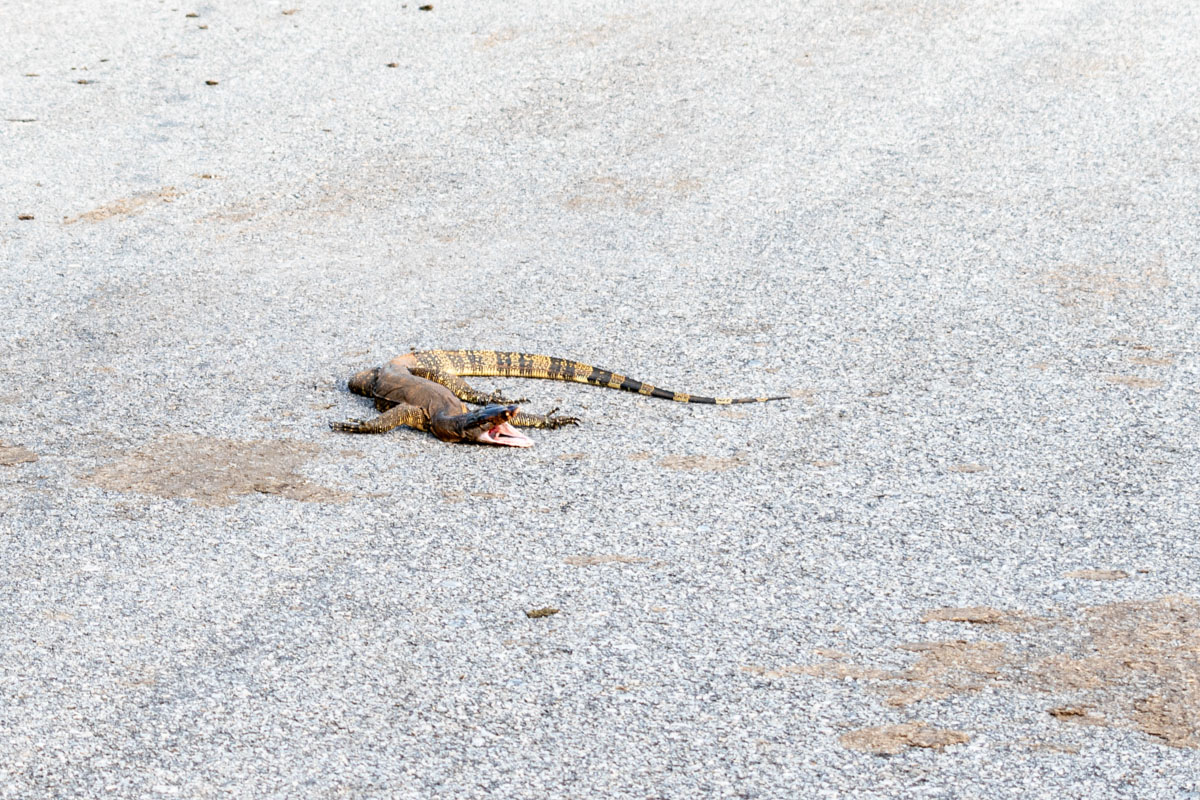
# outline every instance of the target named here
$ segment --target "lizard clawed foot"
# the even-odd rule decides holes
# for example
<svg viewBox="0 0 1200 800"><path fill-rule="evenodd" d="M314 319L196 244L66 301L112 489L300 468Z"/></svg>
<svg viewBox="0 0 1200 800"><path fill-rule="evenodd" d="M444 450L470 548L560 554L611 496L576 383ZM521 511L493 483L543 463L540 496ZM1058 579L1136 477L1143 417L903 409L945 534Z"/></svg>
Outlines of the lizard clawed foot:
<svg viewBox="0 0 1200 800"><path fill-rule="evenodd" d="M505 397L499 392L493 392L488 397L487 404L497 404L506 405L511 404L520 405L528 402L527 398L510 399Z"/></svg>
<svg viewBox="0 0 1200 800"><path fill-rule="evenodd" d="M341 422L332 421L329 423L331 430L341 432L361 432L363 426L366 421L359 419L349 419Z"/></svg>
<svg viewBox="0 0 1200 800"><path fill-rule="evenodd" d="M560 409L556 407L544 415L546 427L551 429L555 429L569 425L574 425L580 422L580 418L565 416L554 416Z"/></svg>

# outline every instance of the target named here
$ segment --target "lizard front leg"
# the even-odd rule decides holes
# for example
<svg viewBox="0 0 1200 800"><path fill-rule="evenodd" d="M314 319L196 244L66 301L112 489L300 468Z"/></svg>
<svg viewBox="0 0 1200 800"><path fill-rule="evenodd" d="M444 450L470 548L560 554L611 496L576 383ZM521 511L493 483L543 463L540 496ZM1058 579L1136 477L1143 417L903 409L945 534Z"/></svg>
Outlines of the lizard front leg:
<svg viewBox="0 0 1200 800"><path fill-rule="evenodd" d="M411 405L401 404L389 409L373 419L365 421L354 419L341 422L330 422L330 428L335 431L351 433L384 433L398 426L405 426L428 432L430 425L429 416L425 410Z"/></svg>
<svg viewBox="0 0 1200 800"><path fill-rule="evenodd" d="M549 429L555 429L570 425L574 425L580 422L579 418L557 415L558 408L555 408L546 414L542 415L518 411L510 421L513 426Z"/></svg>
<svg viewBox="0 0 1200 800"><path fill-rule="evenodd" d="M462 401L476 405L484 405L497 404L503 405L516 404L527 402L525 398L511 400L504 397L498 392L486 394L473 388L461 378L453 374L442 372L430 367L415 366L408 369L413 375L436 382L448 388Z"/></svg>

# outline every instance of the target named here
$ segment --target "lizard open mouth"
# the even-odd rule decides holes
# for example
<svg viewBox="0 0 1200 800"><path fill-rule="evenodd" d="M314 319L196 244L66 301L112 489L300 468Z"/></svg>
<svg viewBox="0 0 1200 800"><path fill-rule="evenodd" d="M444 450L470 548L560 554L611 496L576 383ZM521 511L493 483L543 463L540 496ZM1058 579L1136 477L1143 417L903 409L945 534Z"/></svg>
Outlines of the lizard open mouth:
<svg viewBox="0 0 1200 800"><path fill-rule="evenodd" d="M478 436L477 441L481 443L517 447L530 447L534 446L534 441L529 438L508 423L504 422L491 428Z"/></svg>

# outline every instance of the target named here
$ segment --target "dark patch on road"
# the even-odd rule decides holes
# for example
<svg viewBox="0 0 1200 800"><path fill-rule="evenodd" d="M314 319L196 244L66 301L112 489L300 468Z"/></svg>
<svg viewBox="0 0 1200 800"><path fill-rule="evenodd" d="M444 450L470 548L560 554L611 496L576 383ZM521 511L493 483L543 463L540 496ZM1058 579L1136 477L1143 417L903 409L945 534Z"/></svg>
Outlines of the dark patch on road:
<svg viewBox="0 0 1200 800"><path fill-rule="evenodd" d="M304 502L336 503L348 500L349 494L313 483L298 472L320 449L309 443L286 441L240 441L206 437L170 436L159 440L101 467L86 477L86 481L105 489L171 498L184 497L206 506L232 505L237 496L254 493L273 494Z"/></svg>
<svg viewBox="0 0 1200 800"><path fill-rule="evenodd" d="M63 218L64 224L73 224L81 221L92 222L98 222L113 218L125 218L142 213L147 205L156 200L167 204L183 194L170 185L154 191L141 192L125 198L117 199L74 217Z"/></svg>
<svg viewBox="0 0 1200 800"><path fill-rule="evenodd" d="M956 730L936 728L920 721L900 724L865 728L844 734L838 739L845 748L880 755L894 755L909 747L916 747L940 750L947 746L967 742L970 737L966 733Z"/></svg>
<svg viewBox="0 0 1200 800"><path fill-rule="evenodd" d="M38 460L38 455L33 451L18 445L8 445L0 444L0 465L11 465L34 462Z"/></svg>
<svg viewBox="0 0 1200 800"><path fill-rule="evenodd" d="M564 559L564 562L573 566L593 566L597 565L618 563L625 564L636 564L647 563L648 559L634 556L620 555L589 555L569 556Z"/></svg>
<svg viewBox="0 0 1200 800"><path fill-rule="evenodd" d="M985 624L998 633L1009 630L1006 641L967 641L955 639L899 644L898 649L920 654L909 668L898 670L848 663L843 659L810 665L791 665L772 669L750 665L742 670L771 680L803 675L839 680L858 679L885 693L887 705L898 707L986 690L1047 697L1047 710L1055 719L1104 727L1132 726L1172 747L1200 749L1200 602L1187 596L1169 596L1151 601L1132 601L1078 608L1048 619L990 609L941 609L924 614L923 622Z"/></svg>
<svg viewBox="0 0 1200 800"><path fill-rule="evenodd" d="M1129 577L1128 573L1122 570L1104 569L1082 569L1065 573L1063 577L1071 579L1102 581L1111 581L1127 579Z"/></svg>
<svg viewBox="0 0 1200 800"><path fill-rule="evenodd" d="M668 469L683 471L693 471L716 472L724 471L745 465L745 461L741 456L725 457L719 457L700 454L696 455L670 455L659 460L659 465Z"/></svg>

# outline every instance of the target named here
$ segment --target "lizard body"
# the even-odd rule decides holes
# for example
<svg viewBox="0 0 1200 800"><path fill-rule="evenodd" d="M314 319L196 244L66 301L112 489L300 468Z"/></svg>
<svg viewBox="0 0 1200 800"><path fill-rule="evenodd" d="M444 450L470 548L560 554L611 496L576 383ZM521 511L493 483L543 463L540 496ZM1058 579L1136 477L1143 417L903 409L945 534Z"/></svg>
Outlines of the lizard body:
<svg viewBox="0 0 1200 800"><path fill-rule="evenodd" d="M543 416L518 411L518 404L525 400L511 401L497 394L480 393L463 381L463 377L513 377L583 383L679 402L722 405L764 402L787 399L781 396L769 397L718 398L671 391L587 364L546 355L478 350L415 351L395 357L384 366L359 372L349 380L350 391L373 398L380 416L370 421L351 420L330 425L336 431L360 433L384 432L400 425L431 432L443 441L468 441L526 447L534 443L511 426L555 428L579 422L574 417L555 416L556 409ZM463 402L484 406L471 412Z"/></svg>

